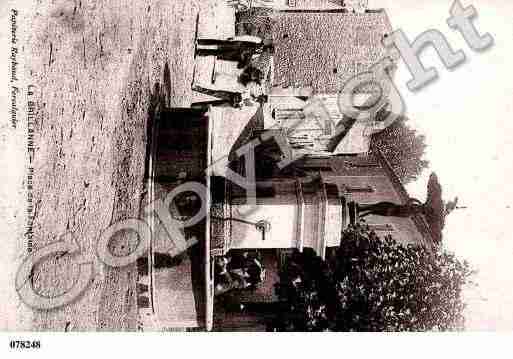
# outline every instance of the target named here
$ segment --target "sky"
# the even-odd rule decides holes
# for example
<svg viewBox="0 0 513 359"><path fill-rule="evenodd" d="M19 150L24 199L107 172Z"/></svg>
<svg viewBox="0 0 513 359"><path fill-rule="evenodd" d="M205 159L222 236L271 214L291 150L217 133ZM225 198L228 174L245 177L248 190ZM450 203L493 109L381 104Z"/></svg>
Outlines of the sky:
<svg viewBox="0 0 513 359"><path fill-rule="evenodd" d="M426 158L431 162L431 166L418 180L407 187L409 194L424 201L426 195L426 187L430 171L435 171L443 188L443 198L448 200L458 196L460 205L468 208L454 211L447 219L444 231L444 246L462 259L467 259L479 273L473 278L479 286L466 288L465 296L468 306L466 313L467 329L472 330L513 330L513 236L509 226L513 216L513 188L510 184L513 176L513 78L512 74L513 54L513 23L510 18L513 11L513 0L461 0L463 7L474 5L479 16L473 21L480 34L490 33L494 39L494 46L482 53L472 51L458 32L451 29L446 23L452 3L448 0L413 1L409 0L369 0L369 8L386 8L394 30L402 29L411 41L424 31L435 29L442 32L455 50L463 50L468 60L453 70L446 70L433 48L426 48L420 56L426 67L434 66L438 69L439 79L413 94L405 85L411 76L404 63L400 62L395 82L406 104L406 114L411 120L411 125L426 136L427 148Z"/></svg>

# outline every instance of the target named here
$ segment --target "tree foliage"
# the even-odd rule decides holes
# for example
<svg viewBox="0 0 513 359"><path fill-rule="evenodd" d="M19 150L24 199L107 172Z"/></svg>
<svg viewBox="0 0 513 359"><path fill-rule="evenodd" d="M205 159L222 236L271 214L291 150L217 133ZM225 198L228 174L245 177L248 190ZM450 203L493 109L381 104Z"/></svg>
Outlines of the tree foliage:
<svg viewBox="0 0 513 359"><path fill-rule="evenodd" d="M424 135L419 135L416 130L412 128L407 124L408 118L401 115L397 120L384 130L374 135L372 139L374 145L378 147L386 158L390 163L395 172L401 180L405 184L415 180L419 176L423 169L428 167L429 162L423 158L425 154L426 144Z"/></svg>
<svg viewBox="0 0 513 359"><path fill-rule="evenodd" d="M410 245L404 246L395 241L391 236L380 238L365 225L358 225L344 232L340 246L334 255L325 261L311 252L295 253L281 271L277 292L284 304L274 329L286 331L399 331L460 330L464 327L462 289L472 273L467 261L461 262L452 254L439 250L433 252L423 247Z"/></svg>

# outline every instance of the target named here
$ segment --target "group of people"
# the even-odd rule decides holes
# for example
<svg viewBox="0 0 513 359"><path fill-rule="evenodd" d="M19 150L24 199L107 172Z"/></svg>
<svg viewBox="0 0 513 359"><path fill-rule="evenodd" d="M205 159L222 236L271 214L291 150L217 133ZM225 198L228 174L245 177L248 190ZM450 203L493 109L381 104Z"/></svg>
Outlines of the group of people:
<svg viewBox="0 0 513 359"><path fill-rule="evenodd" d="M271 40L263 40L259 37L247 35L242 35L224 40L220 39L197 39L196 55L201 56L216 56L218 59L236 62L238 73L235 84L232 83L227 85L227 81L218 80L214 86L210 86L203 84L195 86L195 90L224 100L235 107L240 107L245 102L250 101L265 102L265 95L263 85L265 73L264 68L268 65L270 57L274 51L274 47Z"/></svg>
<svg viewBox="0 0 513 359"><path fill-rule="evenodd" d="M235 289L255 289L265 278L265 269L262 264L259 251L245 251L243 252L234 252L224 256L216 257L214 270L215 276L214 280L216 284L215 291L216 295L222 294Z"/></svg>

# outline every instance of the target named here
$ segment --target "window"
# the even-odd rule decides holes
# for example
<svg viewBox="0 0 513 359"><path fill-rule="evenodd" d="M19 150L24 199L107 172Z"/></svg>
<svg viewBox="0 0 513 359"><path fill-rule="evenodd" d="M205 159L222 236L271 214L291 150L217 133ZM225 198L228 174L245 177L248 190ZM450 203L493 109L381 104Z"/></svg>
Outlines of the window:
<svg viewBox="0 0 513 359"><path fill-rule="evenodd" d="M303 167L307 168L318 167L326 167L331 168L331 159L328 157L321 157L317 158L313 157L306 157L305 159L304 157Z"/></svg>
<svg viewBox="0 0 513 359"><path fill-rule="evenodd" d="M389 231L387 232L394 231L394 229L395 229L393 225L389 224L369 224L369 229L376 232Z"/></svg>
<svg viewBox="0 0 513 359"><path fill-rule="evenodd" d="M304 166L303 168L308 171L318 172L323 171L331 171L333 170L331 166Z"/></svg>
<svg viewBox="0 0 513 359"><path fill-rule="evenodd" d="M355 64L355 71L356 75L362 74L363 73L367 71L369 66L367 62L358 62L358 60Z"/></svg>
<svg viewBox="0 0 513 359"><path fill-rule="evenodd" d="M333 167L332 167L330 159L326 158L315 159L313 158L307 158L301 165L302 168L307 171L312 171L316 172L325 171L333 171Z"/></svg>
<svg viewBox="0 0 513 359"><path fill-rule="evenodd" d="M374 159L366 158L355 158L349 161L344 161L344 165L348 167L357 168L367 168L380 167L379 163Z"/></svg>
<svg viewBox="0 0 513 359"><path fill-rule="evenodd" d="M275 187L267 185L261 185L258 181L255 186L256 198L268 198L275 197L276 193ZM237 199L244 199L248 196L247 191L243 188L237 185L233 185L231 194L232 198Z"/></svg>
<svg viewBox="0 0 513 359"><path fill-rule="evenodd" d="M355 186L349 185L351 186L344 186L345 192L348 193L374 193L375 191L373 187L371 186Z"/></svg>

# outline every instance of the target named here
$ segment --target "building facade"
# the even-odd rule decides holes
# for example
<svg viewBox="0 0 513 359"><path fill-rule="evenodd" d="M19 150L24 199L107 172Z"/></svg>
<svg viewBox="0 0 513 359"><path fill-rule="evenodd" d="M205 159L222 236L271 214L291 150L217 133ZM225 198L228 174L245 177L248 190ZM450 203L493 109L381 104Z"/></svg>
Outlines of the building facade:
<svg viewBox="0 0 513 359"><path fill-rule="evenodd" d="M358 156L304 157L293 164L295 173L272 174L272 177L257 177L255 205L251 205L244 190L228 181L222 181L218 184L223 186L222 197L217 197L214 205L220 210L213 221L211 255L222 255L233 249L243 249L296 248L301 251L306 247L311 248L320 256L325 256L326 248L339 246L341 234L350 224L348 203L353 202L363 205L385 202L390 202L404 205L411 199L390 166L377 148L366 155ZM365 219L370 228L383 236L389 234L402 243L420 244L429 247L435 246L427 221L421 215L405 218L370 215ZM264 221L267 225L265 232L253 224ZM257 160L257 164L266 162ZM272 171L261 171L268 174Z"/></svg>
<svg viewBox="0 0 513 359"><path fill-rule="evenodd" d="M233 110L212 109L209 118L209 147L214 155L209 155L212 164L224 155L231 160L230 169L242 177L248 176L247 159L234 159L233 154L246 143L258 137L260 143L254 153L255 173L255 195L249 199L247 191L222 175L210 175L209 182L208 252L210 269L207 273L207 330L232 320L228 327L233 330L241 322L258 321L255 316L223 317L216 322L214 264L217 258L247 251L259 251L269 271L262 287L251 292L244 291L239 294L239 299L248 303L264 304L275 301L274 288L283 259L292 251L312 250L323 259L331 248L340 246L342 234L359 217L350 204L368 205L385 202L401 205L409 203L410 199L404 187L378 148L372 148L368 128L377 128L375 114L357 119L348 116L340 101L340 92L349 80L362 73L371 72L372 81L358 88L357 95L362 98L362 105L379 90L381 102L385 104L394 70L379 73L371 70L374 65L385 59L394 64L398 57L383 46L383 39L393 30L385 10L367 10L365 2L354 2L350 10L348 2L308 2L284 0L279 7L275 1L273 12L261 8L238 18L246 22L243 27L265 37L272 37L275 48L266 75L268 98L251 119L243 121L240 113ZM436 244L430 226L422 214L400 217L370 215L364 218L368 226L381 237L390 235L400 242L434 248ZM285 157L297 159L282 168L277 164ZM363 113L368 108L360 106Z"/></svg>

